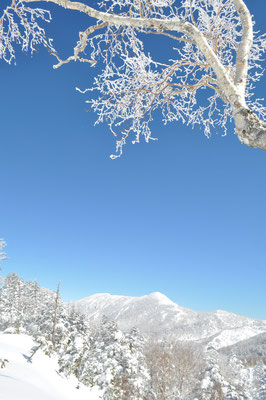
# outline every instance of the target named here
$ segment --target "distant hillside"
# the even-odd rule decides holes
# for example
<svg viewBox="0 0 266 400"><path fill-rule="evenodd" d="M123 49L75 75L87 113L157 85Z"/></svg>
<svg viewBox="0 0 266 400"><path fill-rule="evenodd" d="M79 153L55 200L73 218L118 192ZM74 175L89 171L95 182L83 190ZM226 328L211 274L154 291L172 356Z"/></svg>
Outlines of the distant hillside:
<svg viewBox="0 0 266 400"><path fill-rule="evenodd" d="M224 311L219 310L214 312L198 312L185 308L181 307L173 302L161 293L156 292L142 297L134 297L110 295L106 293L93 295L78 301L74 302L75 307L93 321L97 321L104 315L113 320L117 321L121 330L127 331L134 327L138 328L145 336L163 337L164 336L173 336L179 340L185 340L201 342L213 347L217 349L229 346L241 341L251 338L262 333L266 333L266 321L256 320Z"/></svg>
<svg viewBox="0 0 266 400"><path fill-rule="evenodd" d="M233 354L237 356L238 358L248 362L252 364L256 360L260 359L266 366L266 333L262 333L253 337L239 342L235 344L221 349L220 352L223 354L229 355Z"/></svg>

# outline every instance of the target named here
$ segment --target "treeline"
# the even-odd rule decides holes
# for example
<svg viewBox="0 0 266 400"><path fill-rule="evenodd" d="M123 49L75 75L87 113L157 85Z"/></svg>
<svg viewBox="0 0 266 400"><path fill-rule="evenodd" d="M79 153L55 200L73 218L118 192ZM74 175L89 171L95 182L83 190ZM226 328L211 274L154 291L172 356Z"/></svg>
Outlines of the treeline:
<svg viewBox="0 0 266 400"><path fill-rule="evenodd" d="M214 349L207 351L195 344L166 340L149 340L141 336L137 329L133 329L129 332L122 332L114 321L109 320L105 316L96 324L91 325L85 316L76 311L74 307L66 304L60 299L59 286L56 292L41 288L36 281L25 282L15 274L10 274L2 280L0 291L0 331L7 333L26 333L35 339L36 345L32 350L31 358L41 349L49 356L56 354L59 362L60 372L66 376L75 375L79 382L90 387L96 386L102 390L102 400L221 400L225 399L244 400L266 399L266 372L265 365L259 363L247 368L238 358L218 354Z"/></svg>

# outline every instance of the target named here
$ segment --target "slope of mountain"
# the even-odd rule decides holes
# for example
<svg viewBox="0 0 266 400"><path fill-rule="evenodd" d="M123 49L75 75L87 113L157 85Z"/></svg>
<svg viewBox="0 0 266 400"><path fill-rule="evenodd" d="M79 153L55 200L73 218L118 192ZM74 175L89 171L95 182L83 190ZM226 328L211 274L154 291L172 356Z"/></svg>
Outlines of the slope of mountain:
<svg viewBox="0 0 266 400"><path fill-rule="evenodd" d="M86 387L80 387L79 391L75 387L77 383L76 379L69 380L60 375L57 371L58 365L55 358L50 358L41 351L36 353L31 362L26 362L29 358L30 350L35 344L31 337L23 334L12 334L12 335L0 333L0 400L74 400L100 400L99 391L92 393L90 389Z"/></svg>
<svg viewBox="0 0 266 400"><path fill-rule="evenodd" d="M245 340L239 342L231 346L226 347L221 349L220 353L228 355L232 354L236 355L240 359L245 361L249 361L252 363L256 358L256 360L260 359L266 366L266 332L261 334L257 335Z"/></svg>
<svg viewBox="0 0 266 400"><path fill-rule="evenodd" d="M155 336L157 337L172 336L179 340L187 340L201 342L217 349L228 346L247 339L262 333L266 332L266 321L257 320L220 310L213 312L198 312L185 308L181 307L173 302L161 293L156 292L142 297L134 297L110 295L106 293L93 295L73 303L77 309L86 315L92 321L97 321L104 315L117 322L121 330L127 331L134 327L138 328L143 335L147 336Z"/></svg>

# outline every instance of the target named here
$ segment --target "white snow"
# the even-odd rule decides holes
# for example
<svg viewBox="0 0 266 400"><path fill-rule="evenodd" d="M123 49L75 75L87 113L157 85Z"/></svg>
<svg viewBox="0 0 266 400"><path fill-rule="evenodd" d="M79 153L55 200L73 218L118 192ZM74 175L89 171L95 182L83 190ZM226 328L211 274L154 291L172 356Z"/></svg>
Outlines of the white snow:
<svg viewBox="0 0 266 400"><path fill-rule="evenodd" d="M140 297L135 297L111 295L107 293L96 294L72 303L77 309L86 315L92 323L100 320L103 314L112 320L117 321L119 328L123 331L128 331L134 327L138 328L143 335L148 336L162 337L171 336L178 340L193 341L198 341L203 340L206 344L208 339L213 347L217 348L225 347L260 334L266 332L266 321L256 320L221 310L213 312L198 312L185 308L181 307L173 302L160 292L156 292Z"/></svg>
<svg viewBox="0 0 266 400"><path fill-rule="evenodd" d="M88 316L91 322L99 320L104 315L113 320L117 321L120 329L124 331L128 331L133 327L137 328L143 333L149 335L158 332L165 334L168 330L169 325L174 320L174 324L182 319L186 316L187 310L179 306L173 302L160 292L156 292L140 297L136 297L112 295L105 293L96 294L72 303L77 309ZM194 312L189 310L192 315Z"/></svg>
<svg viewBox="0 0 266 400"><path fill-rule="evenodd" d="M0 333L0 359L7 359L5 367L0 369L0 400L74 400L100 400L100 393L97 391L93 391L83 386L76 390L77 383L76 379L67 379L59 374L57 362L55 358L50 358L39 350L34 356L31 362L26 361L30 354L30 350L35 344L31 337L21 334L17 335Z"/></svg>
<svg viewBox="0 0 266 400"><path fill-rule="evenodd" d="M262 331L258 328L249 326L241 326L243 327L239 327L230 329L226 329L222 331L219 335L212 340L210 341L208 345L211 346L217 350L223 347L230 346L237 343L248 339L260 334L261 332Z"/></svg>

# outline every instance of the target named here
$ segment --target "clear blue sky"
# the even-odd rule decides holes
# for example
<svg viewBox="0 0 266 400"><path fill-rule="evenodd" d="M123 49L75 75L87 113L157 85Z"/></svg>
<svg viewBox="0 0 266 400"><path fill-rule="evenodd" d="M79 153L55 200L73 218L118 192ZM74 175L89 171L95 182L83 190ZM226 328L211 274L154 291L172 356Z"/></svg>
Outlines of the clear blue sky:
<svg viewBox="0 0 266 400"><path fill-rule="evenodd" d="M107 126L94 127L95 115L86 112L85 97L74 90L75 86L87 87L94 71L85 65L77 64L67 65L54 72L52 66L54 59L41 49L34 57L18 54L16 67L0 62L1 99L0 192L0 234L8 243L7 249L10 260L4 265L4 274L15 271L26 280L37 279L42 286L55 290L58 280L62 281L62 295L65 300L78 299L99 292L139 296L158 290L180 305L201 311L223 309L252 317L266 319L266 152L242 146L231 130L226 138L215 134L208 140L198 129L192 130L180 124L164 126L157 121L153 127L153 134L160 140L149 144L127 145L123 157L114 161L109 158L115 144ZM86 26L87 18L53 6L55 23L50 26L57 48L67 55L77 36L72 36ZM266 2L259 0L247 1L262 31L265 26ZM257 87L258 97L264 97L266 82L265 78Z"/></svg>

